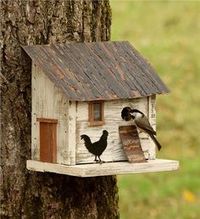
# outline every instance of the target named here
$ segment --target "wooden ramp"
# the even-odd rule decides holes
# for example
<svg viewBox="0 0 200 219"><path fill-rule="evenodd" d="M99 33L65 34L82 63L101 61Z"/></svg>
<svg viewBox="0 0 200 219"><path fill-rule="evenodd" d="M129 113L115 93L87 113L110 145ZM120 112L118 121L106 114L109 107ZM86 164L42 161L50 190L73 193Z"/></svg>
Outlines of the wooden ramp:
<svg viewBox="0 0 200 219"><path fill-rule="evenodd" d="M137 163L146 162L146 160L144 154L142 150L138 133L136 126L132 125L134 126L123 126L119 127L119 132L120 136L124 151L126 155L129 162L132 163Z"/></svg>

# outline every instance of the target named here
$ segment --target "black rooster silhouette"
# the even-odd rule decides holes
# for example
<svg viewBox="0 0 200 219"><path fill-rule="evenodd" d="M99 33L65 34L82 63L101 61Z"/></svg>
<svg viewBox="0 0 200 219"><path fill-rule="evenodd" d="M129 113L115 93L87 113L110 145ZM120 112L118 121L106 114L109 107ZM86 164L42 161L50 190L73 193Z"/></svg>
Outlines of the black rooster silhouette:
<svg viewBox="0 0 200 219"><path fill-rule="evenodd" d="M88 151L94 155L95 155L95 159L94 161L102 163L100 162L102 162L100 158L101 154L103 153L107 146L107 142L108 132L107 130L103 130L103 133L99 140L100 141L97 141L93 143L91 141L90 137L84 134L85 135L81 135L81 139L85 140L84 141L84 143ZM97 158L98 156L98 160Z"/></svg>

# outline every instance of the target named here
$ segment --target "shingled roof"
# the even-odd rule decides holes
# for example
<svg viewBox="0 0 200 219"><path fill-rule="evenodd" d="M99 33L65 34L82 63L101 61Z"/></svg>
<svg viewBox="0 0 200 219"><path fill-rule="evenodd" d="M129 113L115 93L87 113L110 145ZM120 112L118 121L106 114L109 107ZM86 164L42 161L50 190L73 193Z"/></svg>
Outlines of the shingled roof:
<svg viewBox="0 0 200 219"><path fill-rule="evenodd" d="M44 45L28 46L22 47L31 58L35 64L39 66L55 85L61 88L69 100L85 101L98 100L126 99L147 96L154 94L160 94L168 92L167 88L151 66L129 42L109 42L76 43Z"/></svg>

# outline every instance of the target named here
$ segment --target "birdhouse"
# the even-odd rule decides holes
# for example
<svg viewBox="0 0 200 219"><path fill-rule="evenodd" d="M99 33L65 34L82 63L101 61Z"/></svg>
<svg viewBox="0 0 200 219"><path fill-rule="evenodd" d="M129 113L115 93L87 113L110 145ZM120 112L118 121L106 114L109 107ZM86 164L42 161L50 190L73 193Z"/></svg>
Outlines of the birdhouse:
<svg viewBox="0 0 200 219"><path fill-rule="evenodd" d="M157 94L163 94L168 92L167 88L151 66L129 42L93 42L89 43L70 43L62 45L58 44L29 46L22 47L32 60L32 129L31 160L27 160L27 168L34 171L51 172L84 177L132 173L162 171L174 170L178 168L178 162L171 160L156 159L156 148L154 143L147 133L141 131L135 125L133 119L125 120L121 117L123 108L128 107L136 109L140 111L145 115L153 129L156 130L156 111L155 106Z"/></svg>

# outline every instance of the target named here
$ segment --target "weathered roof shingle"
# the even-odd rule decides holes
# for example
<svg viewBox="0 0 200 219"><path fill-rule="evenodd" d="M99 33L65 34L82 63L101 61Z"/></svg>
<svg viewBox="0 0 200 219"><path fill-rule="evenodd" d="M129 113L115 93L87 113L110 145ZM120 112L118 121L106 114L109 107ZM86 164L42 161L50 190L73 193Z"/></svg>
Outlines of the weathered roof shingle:
<svg viewBox="0 0 200 219"><path fill-rule="evenodd" d="M27 46L22 47L31 58L35 64L39 66L42 70L57 86L61 88L69 100L85 101L98 100L124 99L129 98L134 98L170 92L165 85L148 62L133 48L129 42L112 42L75 43L45 45Z"/></svg>

